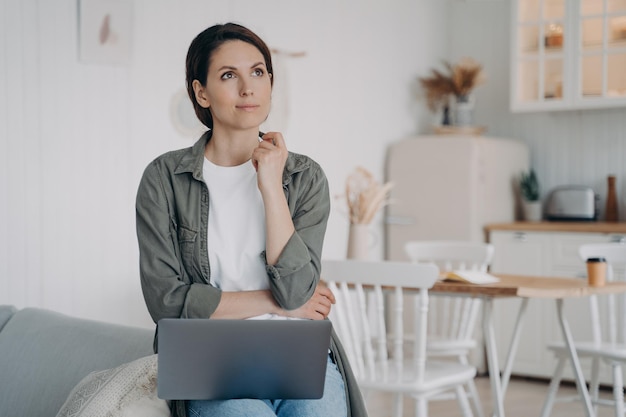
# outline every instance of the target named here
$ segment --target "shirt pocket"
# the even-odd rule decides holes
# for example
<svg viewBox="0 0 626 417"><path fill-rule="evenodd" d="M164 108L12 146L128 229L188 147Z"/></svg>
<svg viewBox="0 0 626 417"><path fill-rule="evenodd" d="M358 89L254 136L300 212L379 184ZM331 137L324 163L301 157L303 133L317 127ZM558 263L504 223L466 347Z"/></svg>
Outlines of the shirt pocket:
<svg viewBox="0 0 626 417"><path fill-rule="evenodd" d="M193 265L195 246L198 232L184 226L179 226L177 230L179 246L180 247L181 259L183 266L188 274L191 276L194 276L190 273L194 270Z"/></svg>

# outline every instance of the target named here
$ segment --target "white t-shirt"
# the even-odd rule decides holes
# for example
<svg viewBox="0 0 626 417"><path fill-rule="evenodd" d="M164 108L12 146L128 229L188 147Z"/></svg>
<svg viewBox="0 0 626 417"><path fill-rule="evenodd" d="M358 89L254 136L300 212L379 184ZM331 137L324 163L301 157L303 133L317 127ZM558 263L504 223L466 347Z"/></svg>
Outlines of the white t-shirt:
<svg viewBox="0 0 626 417"><path fill-rule="evenodd" d="M265 247L265 212L262 197L257 185L256 171L250 161L238 166L226 167L216 165L205 158L203 169L203 175L209 190L208 243L208 252L211 271L211 284L226 291L264 290L269 288L269 281L261 254Z"/></svg>
<svg viewBox="0 0 626 417"><path fill-rule="evenodd" d="M265 249L266 243L265 210L262 197L257 184L257 173L250 160L239 166L227 167L219 166L204 158L203 176L209 190L208 243L208 252L212 285L225 291L245 291L269 289L269 280L261 254ZM274 314L263 314L249 319L258 319L301 320Z"/></svg>

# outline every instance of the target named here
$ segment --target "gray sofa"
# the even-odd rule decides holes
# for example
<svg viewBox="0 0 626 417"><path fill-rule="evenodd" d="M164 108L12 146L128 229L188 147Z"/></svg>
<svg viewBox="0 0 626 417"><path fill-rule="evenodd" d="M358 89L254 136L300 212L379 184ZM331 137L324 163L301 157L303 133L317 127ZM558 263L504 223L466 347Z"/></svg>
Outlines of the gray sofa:
<svg viewBox="0 0 626 417"><path fill-rule="evenodd" d="M145 329L76 318L43 309L29 308L18 310L14 306L0 305L0 417L54 417L61 407L76 384L93 371L109 369L145 356L152 355L153 330Z"/></svg>

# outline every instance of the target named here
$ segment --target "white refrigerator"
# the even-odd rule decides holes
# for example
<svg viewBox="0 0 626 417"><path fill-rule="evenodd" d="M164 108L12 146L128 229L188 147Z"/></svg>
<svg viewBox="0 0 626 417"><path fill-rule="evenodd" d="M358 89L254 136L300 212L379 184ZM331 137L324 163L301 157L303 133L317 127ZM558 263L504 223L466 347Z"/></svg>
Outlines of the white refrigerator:
<svg viewBox="0 0 626 417"><path fill-rule="evenodd" d="M386 207L385 226L385 258L392 260L407 260L403 250L404 243L410 240L456 240L485 241L483 226L488 223L514 221L520 208L517 186L519 175L529 169L529 153L527 145L520 141L502 138L456 135L435 135L410 138L393 143L389 148L386 164L386 180L395 183L390 195L392 202Z"/></svg>

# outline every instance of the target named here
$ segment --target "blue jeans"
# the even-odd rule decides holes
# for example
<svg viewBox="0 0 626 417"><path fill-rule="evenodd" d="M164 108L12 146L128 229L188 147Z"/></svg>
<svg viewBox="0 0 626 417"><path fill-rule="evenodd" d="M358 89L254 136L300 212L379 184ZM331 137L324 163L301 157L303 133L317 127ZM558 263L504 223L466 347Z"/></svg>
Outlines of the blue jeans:
<svg viewBox="0 0 626 417"><path fill-rule="evenodd" d="M326 373L323 397L317 400L269 400L241 399L220 401L216 400L193 400L187 402L187 411L188 417L207 417L211 416L232 417L347 417L346 399L343 379L335 364L329 356Z"/></svg>

